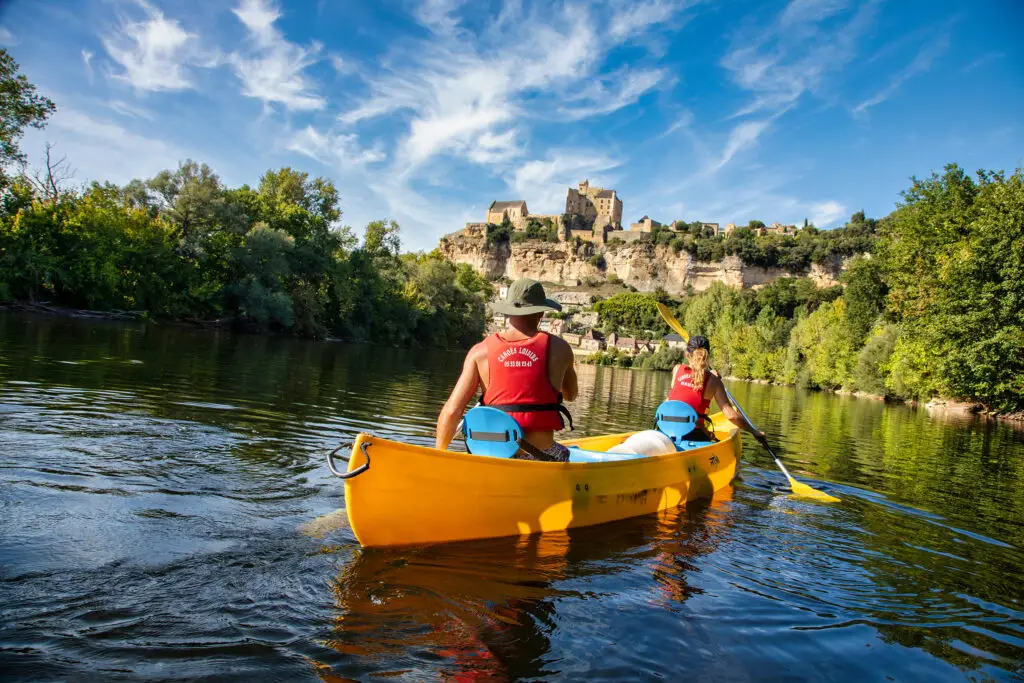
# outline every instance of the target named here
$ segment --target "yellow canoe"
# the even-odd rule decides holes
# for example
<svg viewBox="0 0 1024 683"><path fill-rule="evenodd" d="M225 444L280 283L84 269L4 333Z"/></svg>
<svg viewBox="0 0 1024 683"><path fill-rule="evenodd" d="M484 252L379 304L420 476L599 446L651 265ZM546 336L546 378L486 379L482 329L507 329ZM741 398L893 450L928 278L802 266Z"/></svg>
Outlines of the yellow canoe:
<svg viewBox="0 0 1024 683"><path fill-rule="evenodd" d="M673 454L627 460L591 463L550 463L489 457L400 443L363 433L356 438L348 464L345 494L347 515L356 537L363 547L401 546L530 534L599 524L656 512L711 495L730 484L736 473L742 447L738 429L720 413L712 416L719 443ZM625 440L631 433L566 440L563 444L603 452Z"/></svg>

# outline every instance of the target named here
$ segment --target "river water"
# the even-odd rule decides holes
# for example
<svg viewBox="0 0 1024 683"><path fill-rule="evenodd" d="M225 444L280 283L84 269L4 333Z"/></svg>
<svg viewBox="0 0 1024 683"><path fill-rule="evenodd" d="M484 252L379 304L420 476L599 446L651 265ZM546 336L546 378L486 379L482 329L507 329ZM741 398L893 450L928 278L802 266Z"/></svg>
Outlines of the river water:
<svg viewBox="0 0 1024 683"><path fill-rule="evenodd" d="M435 417L459 371L461 355L233 335L224 332L0 314L0 678L5 680L92 679L362 680L379 676L402 680L898 680L1024 680L1024 434L1004 424L935 419L919 409L784 388L734 383L734 395L780 447L794 474L843 498L841 504L823 505L789 498L782 477L748 440L741 478L714 500L654 516L558 534L391 551L361 551L344 519L343 483L329 476L323 453L363 431L429 445ZM644 428L667 389L668 374L584 367L574 412L578 435Z"/></svg>

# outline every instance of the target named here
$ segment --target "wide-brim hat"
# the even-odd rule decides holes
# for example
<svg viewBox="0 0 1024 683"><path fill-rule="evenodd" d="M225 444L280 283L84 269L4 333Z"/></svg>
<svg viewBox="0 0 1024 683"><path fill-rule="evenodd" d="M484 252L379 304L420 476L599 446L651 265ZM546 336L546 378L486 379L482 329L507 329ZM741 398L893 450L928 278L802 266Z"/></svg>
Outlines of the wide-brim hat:
<svg viewBox="0 0 1024 683"><path fill-rule="evenodd" d="M531 315L551 311L560 311L562 307L557 301L547 298L543 287L538 281L527 278L521 278L510 285L505 299L490 303L490 307L493 312L508 315Z"/></svg>

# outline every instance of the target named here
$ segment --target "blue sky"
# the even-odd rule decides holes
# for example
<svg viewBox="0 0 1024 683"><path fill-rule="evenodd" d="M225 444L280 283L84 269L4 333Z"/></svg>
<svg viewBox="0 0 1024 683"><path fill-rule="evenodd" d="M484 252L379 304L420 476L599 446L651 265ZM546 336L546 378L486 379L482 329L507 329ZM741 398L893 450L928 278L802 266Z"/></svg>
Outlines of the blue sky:
<svg viewBox="0 0 1024 683"><path fill-rule="evenodd" d="M532 213L562 212L566 188L583 179L619 190L627 223L648 214L657 220L801 222L806 217L821 227L834 227L859 208L876 217L890 212L912 175L923 176L953 160L968 168L1014 168L1024 160L1024 8L1017 2L791 0L787 2L654 0L541 3L480 0L0 0L0 41L59 110L45 130L26 134L23 147L36 162L47 141L76 168L75 181L144 179L189 157L209 163L228 184L255 183L265 169L287 165L334 179L342 195L343 222L358 228L376 217L399 220L407 248L427 249L468 220L480 220L492 199L525 199Z"/></svg>

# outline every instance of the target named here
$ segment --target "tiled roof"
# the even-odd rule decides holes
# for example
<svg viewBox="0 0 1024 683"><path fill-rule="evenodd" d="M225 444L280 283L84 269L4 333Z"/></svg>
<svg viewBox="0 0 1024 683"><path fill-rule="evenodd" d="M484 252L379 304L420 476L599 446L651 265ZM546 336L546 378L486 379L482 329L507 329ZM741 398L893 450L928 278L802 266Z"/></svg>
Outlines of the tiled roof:
<svg viewBox="0 0 1024 683"><path fill-rule="evenodd" d="M596 197L601 198L612 198L615 192L611 190L602 190L596 194Z"/></svg>
<svg viewBox="0 0 1024 683"><path fill-rule="evenodd" d="M501 211L510 208L521 206L525 206L525 200L516 200L512 201L493 201L490 207L490 210L496 210Z"/></svg>

